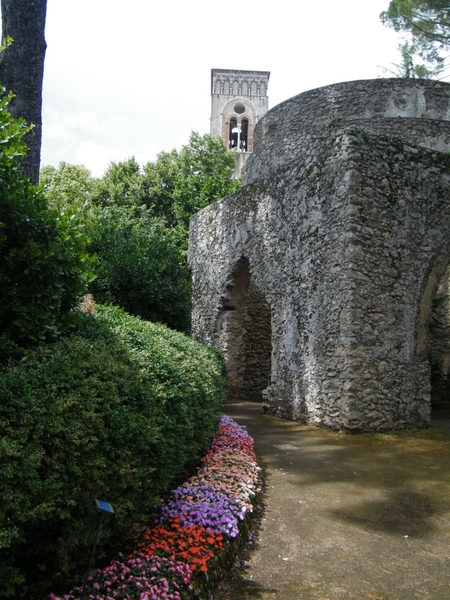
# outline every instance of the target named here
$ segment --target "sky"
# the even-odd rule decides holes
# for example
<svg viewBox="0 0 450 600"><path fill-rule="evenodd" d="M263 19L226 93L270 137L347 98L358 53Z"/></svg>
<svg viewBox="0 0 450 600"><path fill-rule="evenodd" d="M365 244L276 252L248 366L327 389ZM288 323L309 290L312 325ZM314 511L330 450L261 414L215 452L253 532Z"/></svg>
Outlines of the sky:
<svg viewBox="0 0 450 600"><path fill-rule="evenodd" d="M43 99L43 135L41 165L58 165L61 161L84 165L97 177L101 177L109 164L134 156L141 165L155 160L158 152L176 149L187 143L191 131L209 133L211 68L270 71L269 92L269 108L302 92L333 83L386 76L385 69L395 69L394 64L399 62L398 46L400 35L382 25L378 16L389 4L388 0L325 0L312 2L285 0L266 2L251 0L216 1L209 0L48 0L46 28L47 53L45 61Z"/></svg>

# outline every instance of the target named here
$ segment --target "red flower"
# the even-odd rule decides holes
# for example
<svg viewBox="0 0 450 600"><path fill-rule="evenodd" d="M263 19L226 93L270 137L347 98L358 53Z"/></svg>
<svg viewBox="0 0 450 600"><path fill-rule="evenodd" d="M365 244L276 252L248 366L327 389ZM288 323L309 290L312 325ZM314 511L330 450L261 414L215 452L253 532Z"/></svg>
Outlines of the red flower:
<svg viewBox="0 0 450 600"><path fill-rule="evenodd" d="M185 560L193 572L199 567L200 571L207 572L207 562L223 549L223 536L201 526L182 526L177 515L168 520L168 526L159 524L144 533L142 542L137 544L139 550L149 556L156 554L168 554L176 558Z"/></svg>

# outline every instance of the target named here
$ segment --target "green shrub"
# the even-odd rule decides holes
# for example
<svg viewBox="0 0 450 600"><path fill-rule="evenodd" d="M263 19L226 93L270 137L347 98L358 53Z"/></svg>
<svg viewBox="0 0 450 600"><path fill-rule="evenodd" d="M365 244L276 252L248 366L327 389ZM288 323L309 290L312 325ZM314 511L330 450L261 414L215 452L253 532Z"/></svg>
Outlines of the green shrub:
<svg viewBox="0 0 450 600"><path fill-rule="evenodd" d="M94 226L92 238L91 251L98 255L97 277L89 287L97 302L115 304L131 314L153 322L161 322L177 330L188 331L190 324L190 293L189 272L185 257L174 239L174 235L166 228L161 220L153 218L147 208L113 206L102 209Z"/></svg>
<svg viewBox="0 0 450 600"><path fill-rule="evenodd" d="M60 585L67 586L63 573L85 569L98 519L93 499L108 500L113 506L116 514L105 522L97 557L101 557L107 544L115 539L133 535L140 525L147 525L151 512L171 486L191 468L208 446L220 418L224 390L220 362L214 352L180 333L132 317L113 307L97 307L99 314L83 316L83 329L54 343L16 351L8 365L0 367L0 550L0 598L9 596L34 598L45 589L38 583L49 579L49 574L60 573ZM52 580L53 592L58 590L57 580Z"/></svg>
<svg viewBox="0 0 450 600"><path fill-rule="evenodd" d="M28 150L21 139L28 129L22 120L13 119L8 112L8 105L12 95L7 93L0 86L0 332L22 343L56 338L74 327L77 313L73 310L86 290L90 275L90 260L86 252L87 241L81 222L71 214L60 214L56 211L50 210L40 188L32 185L28 179L21 174L21 160Z"/></svg>

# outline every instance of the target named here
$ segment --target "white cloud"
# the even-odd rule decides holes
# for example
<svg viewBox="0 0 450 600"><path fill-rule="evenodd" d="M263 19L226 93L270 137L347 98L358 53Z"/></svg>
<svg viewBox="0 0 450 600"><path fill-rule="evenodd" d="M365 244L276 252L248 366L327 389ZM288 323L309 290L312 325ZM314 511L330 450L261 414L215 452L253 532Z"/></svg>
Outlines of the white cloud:
<svg viewBox="0 0 450 600"><path fill-rule="evenodd" d="M75 151L74 156L76 164L81 164L90 170L93 176L98 177L102 177L111 162L120 162L128 159L134 157L142 167L147 163L156 160L157 155L162 149L152 145L146 145L138 150L130 149L126 151L106 145L101 145L91 139L80 142Z"/></svg>
<svg viewBox="0 0 450 600"><path fill-rule="evenodd" d="M140 165L143 166L149 162L153 162L157 159L157 154L163 149L152 144L147 144L138 151L133 154Z"/></svg>
<svg viewBox="0 0 450 600"><path fill-rule="evenodd" d="M98 118L95 113L85 111L73 112L69 111L65 112L49 107L44 110L44 122L45 134L48 138L65 142L73 141L79 132L99 132Z"/></svg>
<svg viewBox="0 0 450 600"><path fill-rule="evenodd" d="M74 153L76 164L81 164L90 170L93 176L97 177L101 177L111 162L116 162L125 160L133 155L133 153L115 149L111 146L101 145L90 139L80 142Z"/></svg>

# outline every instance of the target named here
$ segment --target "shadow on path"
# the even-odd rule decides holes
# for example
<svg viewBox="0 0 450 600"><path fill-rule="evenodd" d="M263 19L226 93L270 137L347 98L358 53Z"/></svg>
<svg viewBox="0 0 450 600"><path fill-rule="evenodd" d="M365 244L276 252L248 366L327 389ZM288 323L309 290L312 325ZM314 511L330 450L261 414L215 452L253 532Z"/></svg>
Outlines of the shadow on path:
<svg viewBox="0 0 450 600"><path fill-rule="evenodd" d="M369 599L386 600L450 600L450 429L438 421L428 430L395 433L347 435L284 421L263 415L259 404L248 402L226 404L224 412L246 427L255 440L255 450L264 464L266 491L255 547L245 557L247 566L238 569L229 587L224 586L218 597L236 600L256 599L296 600Z"/></svg>

